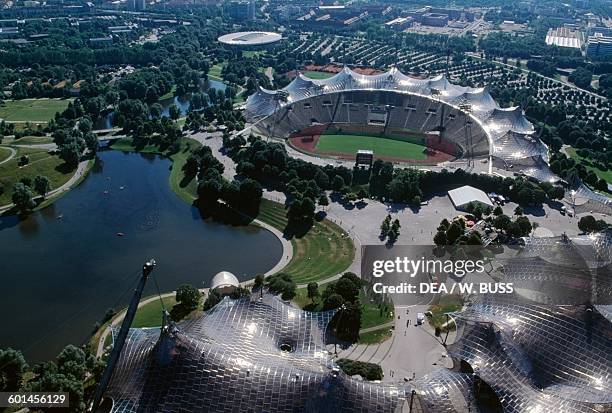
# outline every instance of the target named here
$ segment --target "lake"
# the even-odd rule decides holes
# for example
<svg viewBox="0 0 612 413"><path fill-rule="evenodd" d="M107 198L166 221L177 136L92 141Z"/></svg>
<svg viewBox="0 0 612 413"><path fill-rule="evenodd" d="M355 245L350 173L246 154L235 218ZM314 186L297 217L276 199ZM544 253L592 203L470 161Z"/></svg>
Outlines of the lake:
<svg viewBox="0 0 612 413"><path fill-rule="evenodd" d="M163 292L175 290L181 283L190 283L198 288L206 287L216 272L227 269L241 280L249 279L272 268L281 258L282 244L271 232L255 227L233 227L202 220L197 209L181 201L170 189L168 183L170 160L157 156L108 150L101 152L93 170L83 183L58 200L51 206L21 221L16 217L0 217L0 280L2 287L0 309L3 332L0 336L0 349L9 346L22 350L30 362L54 358L67 343L79 345L87 340L96 321L100 319L108 308L118 309L126 306L139 276L142 264L150 258L156 258L157 266L153 273ZM150 278L143 296L155 294L154 281Z"/></svg>

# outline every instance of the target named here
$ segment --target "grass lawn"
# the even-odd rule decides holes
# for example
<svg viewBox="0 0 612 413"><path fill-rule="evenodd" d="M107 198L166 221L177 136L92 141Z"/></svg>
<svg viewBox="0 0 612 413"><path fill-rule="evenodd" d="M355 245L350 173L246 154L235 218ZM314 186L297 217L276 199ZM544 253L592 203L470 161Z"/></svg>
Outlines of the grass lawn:
<svg viewBox="0 0 612 413"><path fill-rule="evenodd" d="M172 98L173 97L177 87L175 86L177 85L174 85L170 88L172 89L165 94L159 97L159 100L163 100Z"/></svg>
<svg viewBox="0 0 612 413"><path fill-rule="evenodd" d="M8 148L0 147L0 162L4 161L4 160L8 159L11 154L11 152Z"/></svg>
<svg viewBox="0 0 612 413"><path fill-rule="evenodd" d="M17 148L17 155L9 161L0 165L0 185L5 189L0 195L0 205L5 205L11 203L11 198L13 185L24 178L28 178L32 179L37 175L43 175L48 177L51 183L51 189L55 189L62 185L72 177L75 169L67 168L65 163L56 155L51 155L45 150L30 148ZM20 155L29 155L30 159L29 163L23 167L18 166Z"/></svg>
<svg viewBox="0 0 612 413"><path fill-rule="evenodd" d="M587 170L591 170L600 178L604 179L607 183L612 183L612 170L603 170L593 165L593 163L588 159L584 158L577 154L575 148L567 148L566 150L570 157L574 159L579 163L585 166Z"/></svg>
<svg viewBox="0 0 612 413"><path fill-rule="evenodd" d="M362 295L360 298L362 304L361 309L362 309L361 316L361 329L368 328L387 323L393 321L393 313L394 309L393 304L382 304L381 308L375 303L368 302L367 298Z"/></svg>
<svg viewBox="0 0 612 413"><path fill-rule="evenodd" d="M455 312L461 310L463 306L463 297L456 295L443 295L437 297L437 302L430 307L429 311L431 311L433 315L430 319L430 324L434 327L441 327L448 320L444 313Z"/></svg>
<svg viewBox="0 0 612 413"><path fill-rule="evenodd" d="M318 281L347 270L354 258L354 246L349 236L337 225L327 220L315 223L313 227L303 236L299 238L292 238L293 256L290 262L282 271L291 275L297 284L303 284L313 281ZM259 219L282 231L286 228L287 222L286 211L283 205L268 200L262 199L260 209Z"/></svg>
<svg viewBox="0 0 612 413"><path fill-rule="evenodd" d="M157 327L161 325L162 321L162 305L158 298L138 308L132 324L132 328L153 327ZM169 297L164 297L163 302L165 307L169 312L176 303L176 300L174 296Z"/></svg>
<svg viewBox="0 0 612 413"><path fill-rule="evenodd" d="M27 145L46 144L53 143L53 138L46 136L25 136L19 139L9 138L5 138L3 143L7 144L16 145Z"/></svg>
<svg viewBox="0 0 612 413"><path fill-rule="evenodd" d="M332 73L323 72L315 71L306 71L302 73L307 77L311 78L312 79L326 79L331 77L335 75Z"/></svg>
<svg viewBox="0 0 612 413"><path fill-rule="evenodd" d="M4 102L4 105L0 106L0 118L10 122L23 122L27 121L34 122L46 122L53 118L56 112L63 111L68 105L71 99L26 99L22 100L8 100Z"/></svg>
<svg viewBox="0 0 612 413"><path fill-rule="evenodd" d="M261 55L267 53L263 50L259 50L255 51L253 50L249 50L251 51L245 51L242 53L244 57L250 58Z"/></svg>
<svg viewBox="0 0 612 413"><path fill-rule="evenodd" d="M373 344L377 344L386 341L392 337L392 333L390 328L382 328L384 329L376 330L360 334L358 342L360 344L367 344L365 345Z"/></svg>
<svg viewBox="0 0 612 413"><path fill-rule="evenodd" d="M222 75L221 74L223 66L223 65L219 63L214 65L209 69L208 76L219 79L222 79Z"/></svg>
<svg viewBox="0 0 612 413"><path fill-rule="evenodd" d="M397 158L403 158L417 160L423 160L427 158L424 152L424 146L396 139L383 137L343 134L326 134L320 136L316 146L316 149L322 152L335 153L344 153L353 155L359 150L373 150L375 156L379 156Z"/></svg>

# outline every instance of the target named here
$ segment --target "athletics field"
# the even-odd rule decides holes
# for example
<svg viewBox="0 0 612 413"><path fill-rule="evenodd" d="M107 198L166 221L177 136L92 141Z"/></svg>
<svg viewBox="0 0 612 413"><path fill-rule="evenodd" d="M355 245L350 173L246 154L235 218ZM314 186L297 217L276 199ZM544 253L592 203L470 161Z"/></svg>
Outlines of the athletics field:
<svg viewBox="0 0 612 413"><path fill-rule="evenodd" d="M336 129L328 128L324 125L315 125L299 132L289 138L289 144L300 151L318 155L347 159L354 159L358 150L373 150L375 158L395 162L419 164L426 165L435 164L453 159L455 157L444 152L432 149L436 147L432 137L421 134L404 131L399 135L388 136L364 134L354 131L340 132Z"/></svg>

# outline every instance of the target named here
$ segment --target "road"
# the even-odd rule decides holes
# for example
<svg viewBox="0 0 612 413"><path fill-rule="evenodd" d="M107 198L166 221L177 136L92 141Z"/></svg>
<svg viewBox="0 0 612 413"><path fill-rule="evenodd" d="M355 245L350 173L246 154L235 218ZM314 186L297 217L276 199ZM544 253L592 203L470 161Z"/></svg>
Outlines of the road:
<svg viewBox="0 0 612 413"><path fill-rule="evenodd" d="M404 382L404 378L411 379L415 377L421 377L441 367L452 367L452 363L442 343L444 337L435 337L434 330L427 322L417 326L416 319L417 312L426 313L430 305L422 304L411 306L399 306L395 307L393 336L382 343L371 345L357 344L338 352L338 358L348 358L354 360L378 364L382 367L384 375L383 382ZM452 343L455 334L450 332L448 343ZM328 346L328 351L333 351L333 346Z"/></svg>

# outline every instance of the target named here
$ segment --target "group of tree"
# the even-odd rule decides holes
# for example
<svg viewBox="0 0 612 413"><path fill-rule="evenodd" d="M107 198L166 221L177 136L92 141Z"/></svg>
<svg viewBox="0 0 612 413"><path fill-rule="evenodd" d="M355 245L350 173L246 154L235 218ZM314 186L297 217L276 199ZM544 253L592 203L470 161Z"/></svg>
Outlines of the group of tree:
<svg viewBox="0 0 612 413"><path fill-rule="evenodd" d="M594 232L603 231L611 226L605 221L601 219L597 219L591 215L586 215L588 216L581 217L578 223L578 228L585 233L590 233Z"/></svg>
<svg viewBox="0 0 612 413"><path fill-rule="evenodd" d="M295 282L292 278L290 274L284 273L281 272L270 276L265 279L265 284L269 292L276 294L280 294L282 299L286 301L290 300L294 298L296 294L296 290L297 286Z"/></svg>
<svg viewBox="0 0 612 413"><path fill-rule="evenodd" d="M26 178L21 179L20 182L15 183L13 187L13 191L11 199L16 208L22 213L32 209L36 206L35 197L34 192L44 199L49 191L51 190L51 184L49 178L41 175L36 175L33 180Z"/></svg>
<svg viewBox="0 0 612 413"><path fill-rule="evenodd" d="M383 373L382 368L380 365L373 363L358 361L347 359L338 359L336 362L343 372L350 376L357 375L361 376L363 379L371 381L376 380L383 380Z"/></svg>
<svg viewBox="0 0 612 413"><path fill-rule="evenodd" d="M361 304L359 298L359 292L364 282L355 274L351 272L346 272L337 281L326 284L326 288L321 294L322 309L326 310L339 309L330 323L332 330L339 339L351 342L356 342L359 338L359 331L361 324Z"/></svg>
<svg viewBox="0 0 612 413"><path fill-rule="evenodd" d="M398 218L392 221L392 218L390 214L388 214L383 221L380 228L381 230L380 236L381 240L388 238L388 243L393 244L398 239L400 232L399 230L401 226Z"/></svg>
<svg viewBox="0 0 612 413"><path fill-rule="evenodd" d="M437 231L433 239L436 246L456 245L482 245L482 240L480 235L477 231L473 231L467 228L464 219L459 218L453 220L450 222L446 219L442 220L437 228Z"/></svg>
<svg viewBox="0 0 612 413"><path fill-rule="evenodd" d="M248 178L238 181L229 182L221 176L225 167L213 156L210 147L204 146L194 151L187 160L184 166L184 172L187 177L198 176L198 185L197 189L200 205L204 207L214 207L218 206L220 201L234 210L249 217L253 217L257 216L261 199L263 192L261 185L255 180Z"/></svg>
<svg viewBox="0 0 612 413"><path fill-rule="evenodd" d="M70 406L67 411L74 412L84 412L86 408L86 399L88 392L86 386L96 385L104 368L104 362L89 353L86 347L80 348L68 344L61 352L54 361L41 362L30 368L21 352L9 348L4 350L0 349L0 392L65 392L69 393Z"/></svg>
<svg viewBox="0 0 612 413"><path fill-rule="evenodd" d="M183 284L176 290L175 297L176 303L173 307L170 313L171 316L174 321L178 321L185 317L185 316L198 308L202 300L202 295L198 289L189 284Z"/></svg>
<svg viewBox="0 0 612 413"><path fill-rule="evenodd" d="M568 182L574 183L578 177L583 182L596 189L602 191L608 191L608 183L603 178L599 178L595 172L591 169L587 169L585 165L575 159L568 157L564 154L560 153L556 153L551 158L550 166L552 171ZM607 170L610 161L605 157L605 164L600 162L592 161L595 166L603 170ZM582 150L580 153L585 154ZM605 152L603 155L606 156ZM599 155L594 155L595 157Z"/></svg>

